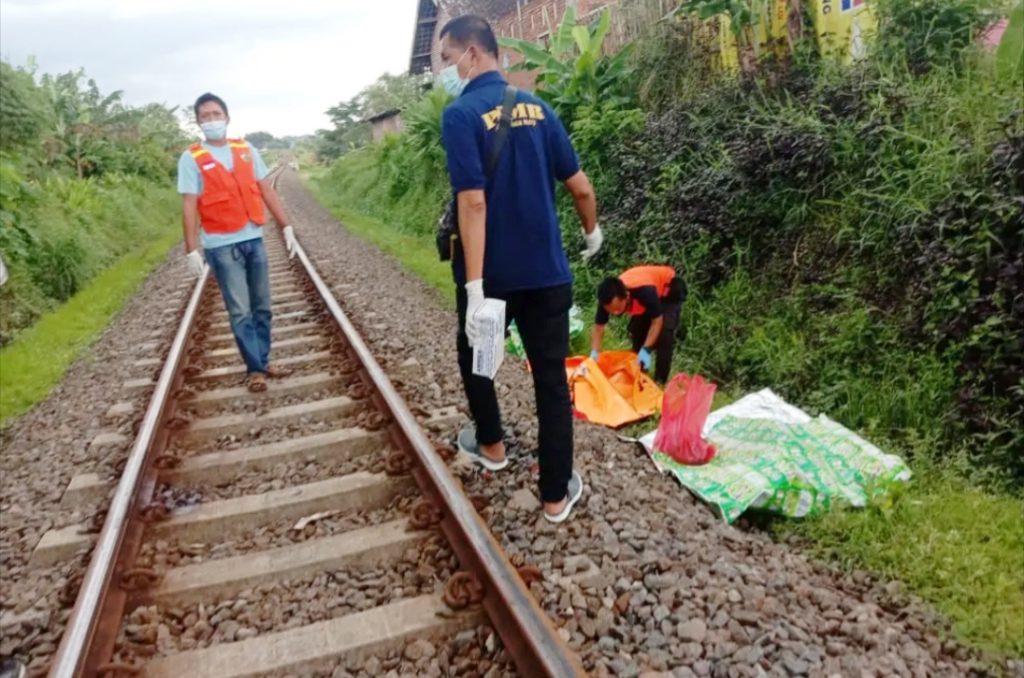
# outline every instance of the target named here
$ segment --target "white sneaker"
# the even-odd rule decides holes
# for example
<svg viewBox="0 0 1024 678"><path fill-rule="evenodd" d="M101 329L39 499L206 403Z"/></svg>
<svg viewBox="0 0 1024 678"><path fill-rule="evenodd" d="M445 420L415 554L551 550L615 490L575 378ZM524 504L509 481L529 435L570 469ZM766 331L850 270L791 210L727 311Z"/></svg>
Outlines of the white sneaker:
<svg viewBox="0 0 1024 678"><path fill-rule="evenodd" d="M499 462L494 461L488 458L484 455L475 435L475 430L471 428L466 428L460 431L457 441L459 452L466 455L476 463L491 471L497 471L505 469L509 463L508 457Z"/></svg>
<svg viewBox="0 0 1024 678"><path fill-rule="evenodd" d="M27 672L24 664L17 660L9 657L4 657L0 663L0 678L25 678Z"/></svg>
<svg viewBox="0 0 1024 678"><path fill-rule="evenodd" d="M574 470L569 481L567 491L567 501L565 507L557 514L552 515L542 510L544 514L545 519L553 523L562 523L568 518L576 502L581 498L584 488L584 484L580 475Z"/></svg>

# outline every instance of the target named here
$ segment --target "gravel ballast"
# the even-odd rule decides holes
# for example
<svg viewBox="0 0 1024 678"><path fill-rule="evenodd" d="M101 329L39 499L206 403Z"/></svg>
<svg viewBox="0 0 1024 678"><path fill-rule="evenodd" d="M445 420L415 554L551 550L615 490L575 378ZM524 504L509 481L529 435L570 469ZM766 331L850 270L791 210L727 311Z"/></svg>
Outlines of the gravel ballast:
<svg viewBox="0 0 1024 678"><path fill-rule="evenodd" d="M0 655L12 654L27 662L32 670L43 667L57 647L68 613L60 598L69 578L83 573L86 555L51 567L33 567L28 564L33 549L47 530L90 520L95 510L91 507L75 510L61 509L60 500L71 478L80 473L110 469L127 454L136 424L149 399L149 391L129 393L121 389L124 381L153 376L154 367L133 365L140 360L164 357L177 328L177 321L192 289L176 246L90 348L78 359L48 397L29 412L11 422L3 431L0 467ZM105 431L123 434L128 442L101 447L89 447L94 438ZM134 407L129 413L107 417L109 408L119 402L131 402Z"/></svg>
<svg viewBox="0 0 1024 678"><path fill-rule="evenodd" d="M585 495L567 524L556 527L544 522L536 497L536 424L532 383L522 361L508 357L496 380L513 464L495 475L463 468L460 473L468 491L489 498L484 515L510 554L520 553L543 572L545 581L533 584L534 591L589 670L596 676L757 676L761 675L856 676L969 676L977 657L951 640L941 619L899 593L897 586L875 581L865 574L844 575L801 554L797 545L775 542L768 535L723 524L671 479L659 475L637 446L619 441L613 432L580 422L575 423L575 462L586 483ZM343 230L291 172L279 184L302 244L386 370L414 357L423 369L402 375L398 387L414 409L430 410L449 405L466 410L455 355L456 318L439 296L390 257ZM459 427L451 426L442 441L451 443Z"/></svg>

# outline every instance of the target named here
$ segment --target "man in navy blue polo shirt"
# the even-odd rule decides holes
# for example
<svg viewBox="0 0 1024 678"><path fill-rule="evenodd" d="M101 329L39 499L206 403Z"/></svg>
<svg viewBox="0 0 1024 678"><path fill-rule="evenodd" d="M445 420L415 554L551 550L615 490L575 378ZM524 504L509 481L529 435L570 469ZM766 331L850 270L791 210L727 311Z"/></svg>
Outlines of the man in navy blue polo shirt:
<svg viewBox="0 0 1024 678"><path fill-rule="evenodd" d="M472 374L472 342L478 337L474 316L486 296L506 301L506 322L516 321L533 373L538 415L539 488L545 517L554 523L565 520L584 489L581 476L573 470L572 414L565 369L569 341L567 316L572 303L572 277L562 241L555 205L555 182L562 182L572 196L584 228L585 260L596 254L602 243L593 188L581 169L565 128L548 105L531 94L517 91L510 127L492 173L485 172L486 158L495 138L508 84L498 70L498 45L488 22L473 15L452 19L441 31L442 58L446 65L440 83L457 98L443 113L442 134L458 217L459 242L453 260L459 322L457 342L459 366L476 429L466 429L459 434L459 450L492 472L507 467L500 412L493 381Z"/></svg>

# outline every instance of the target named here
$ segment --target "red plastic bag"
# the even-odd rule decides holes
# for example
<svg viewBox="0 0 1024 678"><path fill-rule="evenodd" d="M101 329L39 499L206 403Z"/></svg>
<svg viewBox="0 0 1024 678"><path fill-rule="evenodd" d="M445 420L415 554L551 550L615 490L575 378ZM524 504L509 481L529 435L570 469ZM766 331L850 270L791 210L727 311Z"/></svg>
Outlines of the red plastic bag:
<svg viewBox="0 0 1024 678"><path fill-rule="evenodd" d="M668 455L682 464L697 465L707 463L715 456L715 447L701 438L701 432L711 407L716 385L707 381L700 375L679 374L668 383L664 392L662 416L654 442L655 449Z"/></svg>

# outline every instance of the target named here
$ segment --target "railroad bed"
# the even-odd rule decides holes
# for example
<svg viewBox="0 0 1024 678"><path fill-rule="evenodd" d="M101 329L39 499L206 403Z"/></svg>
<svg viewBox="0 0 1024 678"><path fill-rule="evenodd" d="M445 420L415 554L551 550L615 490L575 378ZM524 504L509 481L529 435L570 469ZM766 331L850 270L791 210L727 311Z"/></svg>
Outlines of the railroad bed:
<svg viewBox="0 0 1024 678"><path fill-rule="evenodd" d="M66 600L75 604L50 675L242 676L261 675L330 675L335 667L407 650L411 641L446 645L487 623L496 631L521 676L583 676L582 665L559 636L527 586L536 573L510 562L445 464L451 453L428 438L301 250L290 261L278 236L266 237L274 311L272 363L294 370L288 377L269 381L269 391L252 395L241 383L245 375L215 281L208 271L195 286L174 341L153 388L153 397L119 476L88 473L73 478L64 498L65 505L85 504L113 493L109 508L90 530L74 525L45 534L33 559L52 563L97 541L85 577L69 583ZM493 665L503 674L514 667Z"/></svg>

